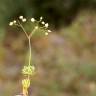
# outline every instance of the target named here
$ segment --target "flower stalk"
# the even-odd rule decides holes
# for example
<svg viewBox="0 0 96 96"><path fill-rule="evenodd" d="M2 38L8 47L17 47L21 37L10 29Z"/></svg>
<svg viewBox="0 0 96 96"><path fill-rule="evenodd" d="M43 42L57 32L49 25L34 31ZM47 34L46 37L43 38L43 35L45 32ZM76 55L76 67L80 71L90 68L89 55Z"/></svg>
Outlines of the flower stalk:
<svg viewBox="0 0 96 96"><path fill-rule="evenodd" d="M22 72L22 73L24 76L25 77L22 81L22 92L23 96L29 96L28 91L28 90L30 86L31 79L30 78L33 74L34 76L35 71L35 67L32 65L31 64L31 56L32 58L31 54L32 55L31 40L31 39L33 35L36 31L37 30L40 28L45 30L45 35L49 35L47 34L51 32L52 31L48 29L49 24L44 22L43 20L42 22L43 16L42 18L41 16L39 21L34 20L36 19L32 18L31 19L30 21L33 23L36 23L37 22L37 24L31 32L32 33L28 34L21 23L22 21L23 23L27 21L27 19L22 16L21 17L20 15L19 20L14 20L14 21L9 23L10 26L13 26L14 25L21 28L25 34L28 40L29 50L29 55L28 64L27 65L23 67ZM40 25L42 26L39 26Z"/></svg>

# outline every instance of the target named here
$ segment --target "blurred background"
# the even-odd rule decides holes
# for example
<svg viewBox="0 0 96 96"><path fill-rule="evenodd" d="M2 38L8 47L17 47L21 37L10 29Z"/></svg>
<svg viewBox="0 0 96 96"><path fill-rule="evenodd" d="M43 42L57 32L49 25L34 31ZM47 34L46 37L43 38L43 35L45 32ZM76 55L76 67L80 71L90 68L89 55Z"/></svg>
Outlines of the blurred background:
<svg viewBox="0 0 96 96"><path fill-rule="evenodd" d="M44 36L43 37L39 36L35 36L31 39L32 49L32 62L36 67L36 73L32 78L31 88L29 89L30 95L31 96L96 96L96 0L0 0L0 96L16 96L14 95L19 94L22 92L22 88L21 83L22 77L21 70L26 63L26 59L28 55L26 55L28 51L28 43L27 39L21 29L11 27L8 25L10 21L15 19L19 17L18 16L22 15L29 18L34 17L38 19L41 16L43 16L45 21L50 23L50 29L53 31L48 37ZM26 26L30 29L29 25ZM38 31L37 35L41 33L39 32Z"/></svg>

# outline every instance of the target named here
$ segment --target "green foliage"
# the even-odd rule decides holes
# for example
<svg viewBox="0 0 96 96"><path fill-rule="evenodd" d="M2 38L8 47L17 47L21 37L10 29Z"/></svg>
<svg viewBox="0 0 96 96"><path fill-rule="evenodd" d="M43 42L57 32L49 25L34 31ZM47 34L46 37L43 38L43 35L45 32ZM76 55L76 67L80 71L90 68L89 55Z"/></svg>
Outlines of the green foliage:
<svg viewBox="0 0 96 96"><path fill-rule="evenodd" d="M27 75L33 75L34 73L35 67L30 65L31 66L24 66L23 71L22 69L22 74Z"/></svg>

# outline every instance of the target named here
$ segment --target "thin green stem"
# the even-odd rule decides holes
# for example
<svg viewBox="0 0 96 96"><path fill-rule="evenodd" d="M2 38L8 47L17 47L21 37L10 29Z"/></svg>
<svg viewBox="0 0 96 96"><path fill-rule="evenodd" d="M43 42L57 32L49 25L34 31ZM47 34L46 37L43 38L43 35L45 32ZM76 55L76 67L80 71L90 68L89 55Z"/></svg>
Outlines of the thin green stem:
<svg viewBox="0 0 96 96"><path fill-rule="evenodd" d="M24 32L27 38L29 38L28 34L27 33L22 25L18 19L18 22L21 28Z"/></svg>
<svg viewBox="0 0 96 96"><path fill-rule="evenodd" d="M32 51L31 46L31 38L32 36L35 32L35 27L33 30L29 35L27 33L22 25L18 19L18 23L17 26L21 27L25 34L28 40L29 46L29 60L28 64L30 67L31 63L31 49Z"/></svg>
<svg viewBox="0 0 96 96"><path fill-rule="evenodd" d="M32 32L30 33L29 37L31 38L33 34L34 34L36 29L34 28Z"/></svg>
<svg viewBox="0 0 96 96"><path fill-rule="evenodd" d="M29 47L29 67L31 64L31 39L32 38L28 37Z"/></svg>

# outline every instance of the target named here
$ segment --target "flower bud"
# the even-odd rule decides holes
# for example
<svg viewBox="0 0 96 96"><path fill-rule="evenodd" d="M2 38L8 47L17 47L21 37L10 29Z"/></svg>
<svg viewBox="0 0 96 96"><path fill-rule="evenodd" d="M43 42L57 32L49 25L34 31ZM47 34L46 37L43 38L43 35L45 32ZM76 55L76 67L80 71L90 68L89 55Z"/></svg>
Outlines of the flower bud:
<svg viewBox="0 0 96 96"><path fill-rule="evenodd" d="M23 19L23 16L19 16L19 19Z"/></svg>
<svg viewBox="0 0 96 96"><path fill-rule="evenodd" d="M9 25L12 26L13 24L13 22L10 22Z"/></svg>
<svg viewBox="0 0 96 96"><path fill-rule="evenodd" d="M47 22L45 25L45 26L47 29L49 25L48 24Z"/></svg>
<svg viewBox="0 0 96 96"><path fill-rule="evenodd" d="M33 18L31 18L31 22L35 22L35 19Z"/></svg>

